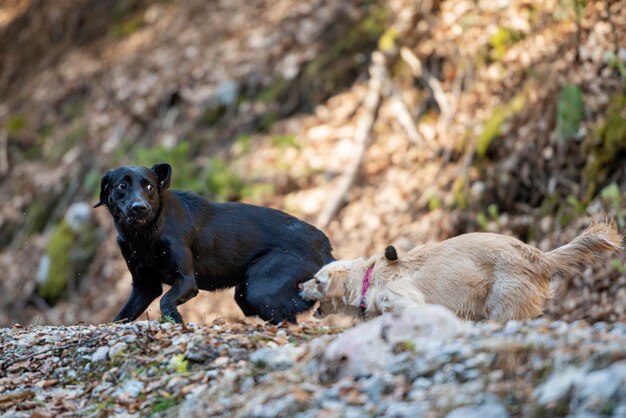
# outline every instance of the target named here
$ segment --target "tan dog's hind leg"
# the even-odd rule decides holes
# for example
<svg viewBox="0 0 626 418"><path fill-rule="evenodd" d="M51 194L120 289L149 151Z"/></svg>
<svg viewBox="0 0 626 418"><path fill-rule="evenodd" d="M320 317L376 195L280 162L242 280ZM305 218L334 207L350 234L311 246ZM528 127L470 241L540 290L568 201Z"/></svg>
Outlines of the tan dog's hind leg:
<svg viewBox="0 0 626 418"><path fill-rule="evenodd" d="M544 289L525 275L520 275L516 276L500 271L495 271L495 281L486 302L487 314L488 319L499 321L505 321L513 319L520 320L528 319L536 317L542 314L543 310L543 303L550 293L549 286L546 284Z"/></svg>

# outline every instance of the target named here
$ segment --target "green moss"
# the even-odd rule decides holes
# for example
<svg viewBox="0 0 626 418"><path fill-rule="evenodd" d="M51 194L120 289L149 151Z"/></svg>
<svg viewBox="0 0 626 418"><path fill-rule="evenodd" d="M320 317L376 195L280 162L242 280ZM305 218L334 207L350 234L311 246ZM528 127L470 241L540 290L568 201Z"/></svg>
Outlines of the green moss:
<svg viewBox="0 0 626 418"><path fill-rule="evenodd" d="M83 189L87 194L92 195L98 192L100 185L100 181L102 174L100 170L92 169L85 175L83 182Z"/></svg>
<svg viewBox="0 0 626 418"><path fill-rule="evenodd" d="M495 204L491 204L487 206L486 212L481 212L477 213L476 217L476 221L481 229L482 230L488 230L489 224L490 222L494 222L499 225L500 219L499 208Z"/></svg>
<svg viewBox="0 0 626 418"><path fill-rule="evenodd" d="M168 397L158 396L150 408L151 415L163 412L170 409L174 407L179 403L179 399L176 397Z"/></svg>
<svg viewBox="0 0 626 418"><path fill-rule="evenodd" d="M503 106L495 108L490 118L488 119L483 128L483 132L479 135L476 141L476 151L479 157L483 158L487 156L489 148L495 139L501 135L502 131L502 126L506 120L520 112L526 103L527 95L525 88L523 91L519 93L512 99Z"/></svg>
<svg viewBox="0 0 626 418"><path fill-rule="evenodd" d="M394 354L397 354L403 352L414 352L416 349L416 345L414 341L410 340L404 340L406 341L401 341L394 345L393 350Z"/></svg>
<svg viewBox="0 0 626 418"><path fill-rule="evenodd" d="M9 118L8 119L5 125L7 132L11 135L17 135L21 133L26 127L26 120L24 116L20 115L16 115Z"/></svg>
<svg viewBox="0 0 626 418"><path fill-rule="evenodd" d="M146 5L140 0L116 0L112 8L112 12L114 19L114 23L112 26L112 30L113 34L119 37L124 37L130 35L145 26L145 21L143 17L143 9Z"/></svg>
<svg viewBox="0 0 626 418"><path fill-rule="evenodd" d="M199 177L199 167L189 161L196 150L192 149L190 141L181 141L172 148L168 148L161 145L150 147L137 147L132 150L132 160L133 164L150 167L155 164L162 162L168 162L174 169L172 176L172 188L190 190L196 192L202 192L204 189L202 181Z"/></svg>
<svg viewBox="0 0 626 418"><path fill-rule="evenodd" d="M428 205L429 211L433 211L437 210L441 208L443 204L442 201L437 194L433 193L428 199Z"/></svg>
<svg viewBox="0 0 626 418"><path fill-rule="evenodd" d="M620 259L611 259L609 263L609 265L612 269L617 271L621 274L622 274L626 273L626 264Z"/></svg>
<svg viewBox="0 0 626 418"><path fill-rule="evenodd" d="M186 360L183 354L178 354L171 357L169 364L169 368L179 374L187 373L188 369L188 360Z"/></svg>
<svg viewBox="0 0 626 418"><path fill-rule="evenodd" d="M201 125L209 127L213 126L223 117L226 112L226 107L222 104L218 104L208 107L204 111L200 117L200 121Z"/></svg>
<svg viewBox="0 0 626 418"><path fill-rule="evenodd" d="M293 135L279 135L272 137L272 145L279 148L289 148L291 147L296 148L300 147L297 137Z"/></svg>
<svg viewBox="0 0 626 418"><path fill-rule="evenodd" d="M468 204L467 191L466 183L466 179L464 175L461 175L456 178L453 184L452 189L453 194L454 198L454 205L459 208L463 209L467 208Z"/></svg>
<svg viewBox="0 0 626 418"><path fill-rule="evenodd" d="M236 200L247 195L247 186L243 179L233 172L229 167L224 160L217 158L211 158L208 171L205 176L207 188L207 192L215 199L223 201Z"/></svg>
<svg viewBox="0 0 626 418"><path fill-rule="evenodd" d="M601 198L604 202L607 207L614 211L615 211L619 227L622 228L626 227L626 221L624 216L623 203L621 192L617 184L613 182L602 190L600 193Z"/></svg>
<svg viewBox="0 0 626 418"><path fill-rule="evenodd" d="M290 86L290 82L282 77L280 77L274 80L273 80L271 84L262 89L257 98L259 100L266 103L273 103L279 100L288 90Z"/></svg>
<svg viewBox="0 0 626 418"><path fill-rule="evenodd" d="M24 225L25 234L28 236L35 233L39 233L43 231L49 220L51 211L54 204L56 204L57 197L49 193L40 199L35 199L32 204L28 208L26 214ZM50 202L52 198L53 202Z"/></svg>
<svg viewBox="0 0 626 418"><path fill-rule="evenodd" d="M260 132L265 133L269 132L272 126L278 121L280 117L280 113L276 110L271 110L264 113L261 117L258 123L258 128Z"/></svg>
<svg viewBox="0 0 626 418"><path fill-rule="evenodd" d="M141 15L123 19L119 22L113 26L113 31L116 36L121 37L125 37L130 35L136 32L145 26L145 21Z"/></svg>
<svg viewBox="0 0 626 418"><path fill-rule="evenodd" d="M626 66L625 62L620 59L620 58L616 56L615 52L611 51L607 51L604 55L605 60L611 68L617 69L623 79L626 80Z"/></svg>
<svg viewBox="0 0 626 418"><path fill-rule="evenodd" d="M378 47L381 51L385 52L389 52L393 51L396 47L396 41L399 34L395 27L391 27L384 31L384 33L380 37L378 43Z"/></svg>
<svg viewBox="0 0 626 418"><path fill-rule="evenodd" d="M149 167L160 162L167 162L173 167L172 188L192 191L218 201L231 201L249 197L257 197L263 194L270 193L273 189L271 185L263 184L251 184L233 170L227 162L221 158L215 157L209 159L207 164L203 167L190 161L197 150L191 148L191 141L182 141L172 148L168 148L161 146L147 148L139 147L133 149L130 161L135 164ZM241 141L242 146L249 146L249 140L246 136Z"/></svg>
<svg viewBox="0 0 626 418"><path fill-rule="evenodd" d="M55 229L52 234L48 243L47 250L47 254L50 259L50 265L47 279L38 287L38 292L41 297L48 301L57 301L66 291L69 278L73 272L70 257L71 250L76 238L75 234L71 230L66 222L62 221Z"/></svg>
<svg viewBox="0 0 626 418"><path fill-rule="evenodd" d="M623 112L626 107L626 94L621 93L614 96L610 102L607 108L605 121L601 125L595 132L590 143L586 144L585 150L588 155L583 173L587 186L585 201L588 202L594 197L599 186L605 183L609 176L616 169L622 165L622 160L624 152L626 152L626 117Z"/></svg>
<svg viewBox="0 0 626 418"><path fill-rule="evenodd" d="M510 28L499 26L489 39L489 44L491 48L491 58L495 60L502 60L510 47L523 38L523 34L520 32Z"/></svg>
<svg viewBox="0 0 626 418"><path fill-rule="evenodd" d="M249 135L240 135L235 140L233 148L236 155L240 156L246 154L251 150L252 146L252 137Z"/></svg>
<svg viewBox="0 0 626 418"><path fill-rule="evenodd" d="M557 106L557 124L556 128L557 134L560 139L567 139L573 137L578 131L584 115L584 106L581 88L576 85L570 84L566 84L561 89Z"/></svg>

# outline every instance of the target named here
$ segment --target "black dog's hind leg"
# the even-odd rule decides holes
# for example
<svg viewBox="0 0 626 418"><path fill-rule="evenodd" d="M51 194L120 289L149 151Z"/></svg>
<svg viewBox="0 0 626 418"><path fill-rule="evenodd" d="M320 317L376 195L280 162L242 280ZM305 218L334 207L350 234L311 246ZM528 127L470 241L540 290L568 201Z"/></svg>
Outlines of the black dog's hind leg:
<svg viewBox="0 0 626 418"><path fill-rule="evenodd" d="M246 317L247 316L252 316L257 314L254 308L248 304L247 299L247 286L244 282L235 286L235 300L238 305Z"/></svg>
<svg viewBox="0 0 626 418"><path fill-rule="evenodd" d="M162 294L162 287L160 283L150 285L133 282L132 290L128 300L122 309L115 318L113 322L122 321L133 321L146 310L152 301L153 301Z"/></svg>
<svg viewBox="0 0 626 418"><path fill-rule="evenodd" d="M258 315L263 319L272 323L277 324L285 320L296 324L296 315L311 308L315 302L304 301L299 295L298 284L311 278L319 267L313 263L303 262L296 256L290 256L281 251L266 255L249 268L246 277L247 283L238 285L236 292L236 301L246 315ZM242 300L237 300L239 294L243 295Z"/></svg>

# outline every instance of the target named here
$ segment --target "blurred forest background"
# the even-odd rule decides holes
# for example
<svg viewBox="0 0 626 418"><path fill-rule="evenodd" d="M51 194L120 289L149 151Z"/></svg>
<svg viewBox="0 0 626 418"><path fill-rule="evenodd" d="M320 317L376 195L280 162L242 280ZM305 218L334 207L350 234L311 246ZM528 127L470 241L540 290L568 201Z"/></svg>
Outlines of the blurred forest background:
<svg viewBox="0 0 626 418"><path fill-rule="evenodd" d="M279 208L313 223L328 233L338 258L370 255L393 243L402 253L415 245L473 231L490 231L513 235L546 251L566 243L585 227L592 216L606 213L626 228L626 2L579 0L392 0L388 1L278 0L2 0L0 10L0 326L110 321L129 294L131 279L116 245L113 223L106 209L94 209L101 175L110 167L168 162L173 166L173 187L193 190L219 201L239 200ZM579 277L563 281L546 314L556 319L626 320L626 258L615 256ZM201 295L181 307L185 319L200 322L242 316L228 292ZM149 311L151 319L160 316L157 302Z"/></svg>

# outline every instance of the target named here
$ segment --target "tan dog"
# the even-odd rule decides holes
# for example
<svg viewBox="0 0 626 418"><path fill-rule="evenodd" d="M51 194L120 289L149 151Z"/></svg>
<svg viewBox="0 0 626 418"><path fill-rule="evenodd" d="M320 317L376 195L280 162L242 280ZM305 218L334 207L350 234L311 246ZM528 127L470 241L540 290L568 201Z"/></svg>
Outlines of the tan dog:
<svg viewBox="0 0 626 418"><path fill-rule="evenodd" d="M411 306L427 303L444 305L461 318L475 320L486 319L501 320L533 318L542 314L544 302L553 295L549 280L556 275L566 276L580 272L594 257L595 251L620 250L623 237L618 233L614 224L594 223L570 243L550 252L543 252L512 237L489 233L470 233L440 242L418 246L399 259L394 247L388 246L384 255L374 255L368 259L342 260L333 262L325 266L310 280L300 285L301 295L306 300L319 300L321 314L344 313L356 316L372 317L389 311L396 312Z"/></svg>

